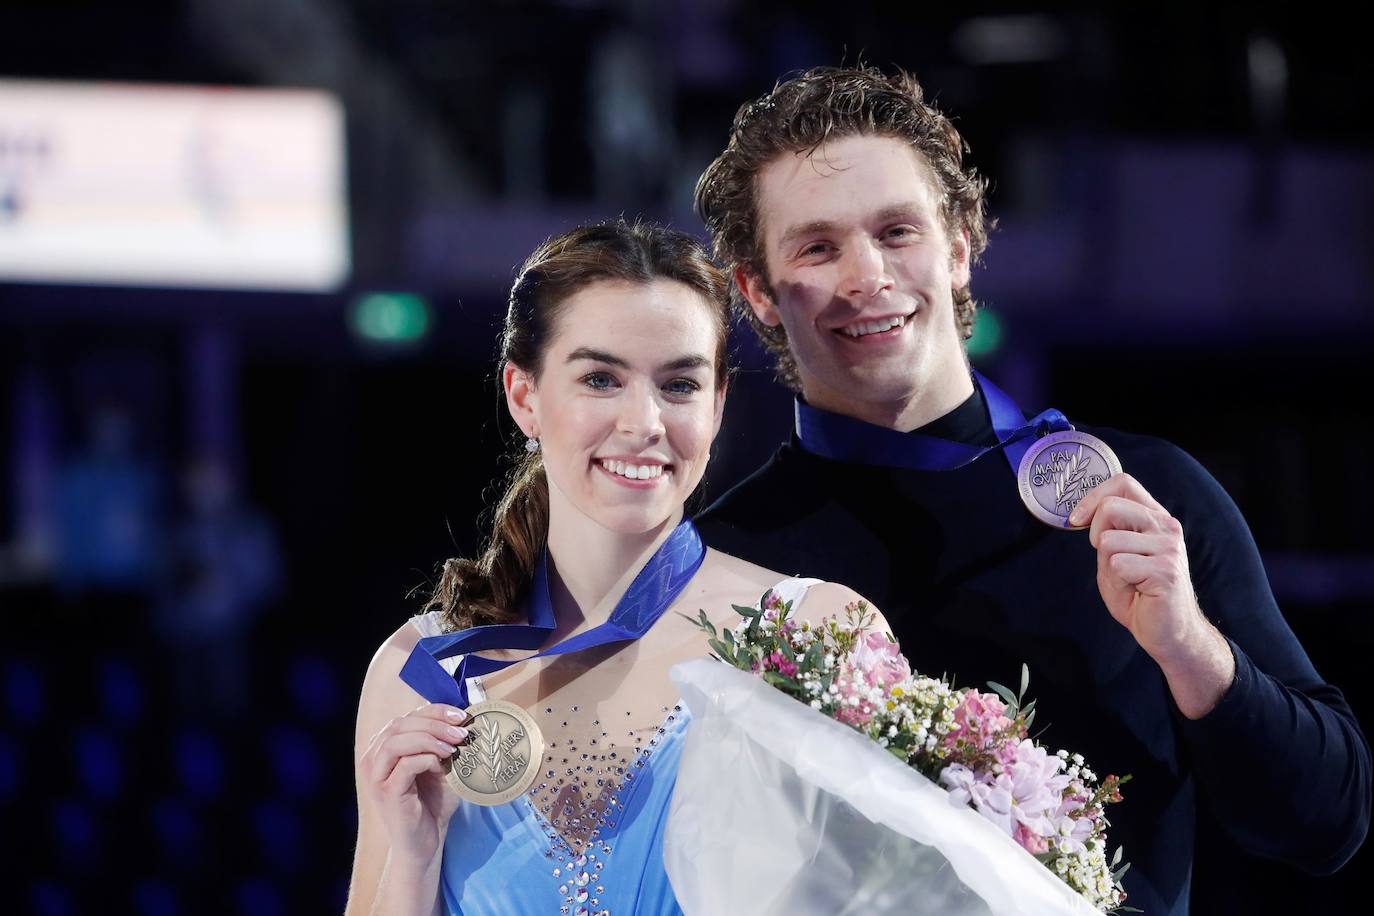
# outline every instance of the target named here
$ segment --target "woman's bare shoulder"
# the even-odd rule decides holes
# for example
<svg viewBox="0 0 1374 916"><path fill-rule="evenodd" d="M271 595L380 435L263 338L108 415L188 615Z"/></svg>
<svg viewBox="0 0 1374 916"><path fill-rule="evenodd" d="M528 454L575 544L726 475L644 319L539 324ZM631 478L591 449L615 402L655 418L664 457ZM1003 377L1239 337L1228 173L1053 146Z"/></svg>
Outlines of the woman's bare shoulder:
<svg viewBox="0 0 1374 916"><path fill-rule="evenodd" d="M787 578L788 574L762 567L734 556L710 549L701 574L693 582L693 589L697 591L700 600L724 601L726 608L731 604L756 604L766 591Z"/></svg>
<svg viewBox="0 0 1374 916"><path fill-rule="evenodd" d="M423 699L400 678L400 671L422 635L413 621L408 618L379 647L372 657L364 680L360 698L357 725L357 737L361 745L387 721L424 703Z"/></svg>
<svg viewBox="0 0 1374 916"><path fill-rule="evenodd" d="M799 618L814 621L822 617L839 616L843 621L847 608L857 604L863 613L874 618L869 630L891 634L891 628L881 611L862 595L846 585L829 581L816 584L809 588L797 611Z"/></svg>
<svg viewBox="0 0 1374 916"><path fill-rule="evenodd" d="M730 590L750 596L750 601L755 602L767 590L796 575L805 576L805 570L794 573L782 572L757 565L731 555L712 550L707 554L712 574L709 578L708 587L720 590ZM872 603L851 588L836 582L821 581L810 586L806 595L806 602L833 608L834 611L841 611L846 605L856 602L863 602L872 610Z"/></svg>

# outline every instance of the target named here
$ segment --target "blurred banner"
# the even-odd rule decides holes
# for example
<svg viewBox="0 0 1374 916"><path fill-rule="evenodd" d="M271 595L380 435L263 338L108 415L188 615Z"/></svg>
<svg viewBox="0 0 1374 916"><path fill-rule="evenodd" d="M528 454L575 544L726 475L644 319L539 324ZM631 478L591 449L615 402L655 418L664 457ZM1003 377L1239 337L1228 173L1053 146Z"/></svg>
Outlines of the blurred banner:
<svg viewBox="0 0 1374 916"><path fill-rule="evenodd" d="M346 281L350 267L343 108L333 95L318 91L0 80L0 278L33 281L316 291L330 291Z"/></svg>

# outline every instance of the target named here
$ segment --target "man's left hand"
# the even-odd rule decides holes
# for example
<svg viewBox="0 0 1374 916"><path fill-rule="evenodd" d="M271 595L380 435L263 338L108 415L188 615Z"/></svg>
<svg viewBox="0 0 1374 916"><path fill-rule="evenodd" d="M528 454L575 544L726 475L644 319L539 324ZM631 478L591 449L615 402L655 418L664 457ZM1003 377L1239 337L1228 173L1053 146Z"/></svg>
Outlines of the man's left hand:
<svg viewBox="0 0 1374 916"><path fill-rule="evenodd" d="M1228 644L1199 608L1190 575L1182 525L1129 474L1116 474L1090 491L1072 512L1070 524L1089 527L1089 540L1097 551L1097 584L1107 608L1163 670L1180 711L1190 718L1200 718L1215 706L1234 678L1234 661Z"/></svg>

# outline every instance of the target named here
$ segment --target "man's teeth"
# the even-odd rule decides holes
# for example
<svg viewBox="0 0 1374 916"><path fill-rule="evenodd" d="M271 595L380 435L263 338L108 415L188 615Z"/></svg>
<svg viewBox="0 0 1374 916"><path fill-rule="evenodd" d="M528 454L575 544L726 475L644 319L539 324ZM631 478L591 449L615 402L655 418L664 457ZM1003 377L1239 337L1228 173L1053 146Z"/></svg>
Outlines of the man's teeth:
<svg viewBox="0 0 1374 916"><path fill-rule="evenodd" d="M613 473L631 479L643 480L658 477L664 472L664 466L658 465L635 465L620 461L610 460L601 462L602 466Z"/></svg>
<svg viewBox="0 0 1374 916"><path fill-rule="evenodd" d="M858 337L881 332L897 327L903 326L905 322L905 316L896 316L894 317L866 322L860 322L841 328L842 332L848 336L857 338Z"/></svg>

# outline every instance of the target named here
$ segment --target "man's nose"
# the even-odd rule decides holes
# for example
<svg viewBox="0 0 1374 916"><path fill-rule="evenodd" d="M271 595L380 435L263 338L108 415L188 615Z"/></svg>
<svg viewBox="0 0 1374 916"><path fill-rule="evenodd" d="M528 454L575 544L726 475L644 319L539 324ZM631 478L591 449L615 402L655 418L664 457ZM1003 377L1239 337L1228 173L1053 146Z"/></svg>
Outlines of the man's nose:
<svg viewBox="0 0 1374 916"><path fill-rule="evenodd" d="M875 240L865 239L845 247L842 260L843 268L842 278L843 290L847 298L870 299L892 286L893 282L882 249Z"/></svg>

